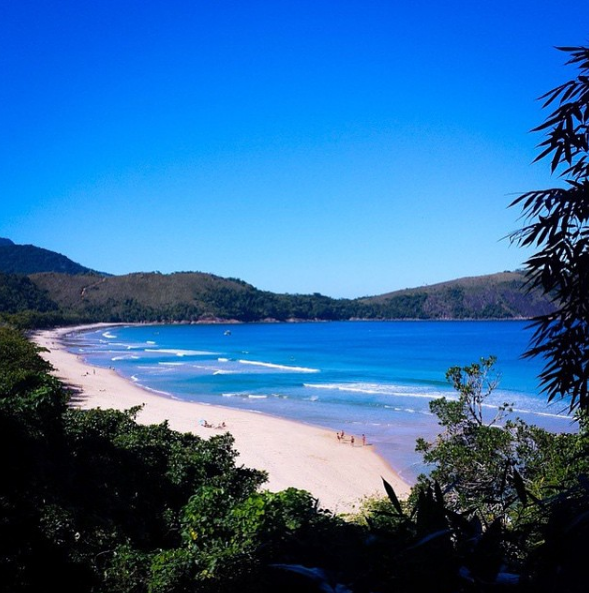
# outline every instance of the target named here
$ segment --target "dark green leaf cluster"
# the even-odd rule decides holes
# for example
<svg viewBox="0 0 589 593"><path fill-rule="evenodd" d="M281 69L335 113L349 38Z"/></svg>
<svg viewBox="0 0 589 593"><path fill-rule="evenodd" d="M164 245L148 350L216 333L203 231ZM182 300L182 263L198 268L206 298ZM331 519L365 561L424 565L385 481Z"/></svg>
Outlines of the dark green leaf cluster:
<svg viewBox="0 0 589 593"><path fill-rule="evenodd" d="M291 584L298 577L272 564L309 561L340 568L345 562L328 546L331 541L339 542L333 549L355 549L357 529L352 530L339 519L318 508L316 500L307 492L291 489L274 494L260 489L266 478L265 473L237 465L231 434L216 435L207 440L173 431L166 424L144 425L136 421L140 408L123 411L93 409L83 410L69 406L71 394L49 373L50 367L40 356L38 348L17 331L3 326L0 330L0 536L0 591L13 593L52 590L67 582L68 590L101 592L270 591Z"/></svg>
<svg viewBox="0 0 589 593"><path fill-rule="evenodd" d="M548 138L539 145L542 150L536 161L550 156L552 173L559 170L565 187L531 191L518 197L512 204L520 207L528 224L512 235L512 240L525 247L534 247L538 250L526 263L527 286L531 290L541 289L555 305L555 311L536 317L533 322L535 332L527 355L543 357L546 362L540 379L550 401L555 398L569 398L571 409L589 409L589 276L589 164L587 155L589 148L589 47L584 47L560 48L570 56L568 64L577 66L579 72L578 76L543 95L544 107L556 106L544 123L533 131L543 131Z"/></svg>
<svg viewBox="0 0 589 593"><path fill-rule="evenodd" d="M457 562L454 574L464 587L469 583L479 590L504 584L526 591L580 591L566 582L580 582L582 569L565 554L555 554L555 547L562 545L565 532L569 531L576 545L587 551L589 495L589 434L584 416L578 416L579 432L572 434L554 434L516 419L508 419L509 407L506 403L490 418L485 418L486 400L497 386L494 370L495 358L489 357L471 365L448 369L447 378L457 391L457 399L432 400L430 407L443 430L433 442L418 440L417 447L432 470L420 476L411 496L413 503L411 522L419 521L419 515L437 508L438 520L427 524L429 536L445 538L452 551L450 560ZM563 516L563 524L557 525L557 517ZM559 577L564 588L559 588Z"/></svg>
<svg viewBox="0 0 589 593"><path fill-rule="evenodd" d="M38 354L38 348L17 331L0 327L0 462L4 478L0 483L0 590L12 593L47 590L64 584L78 592L140 593L314 591L398 591L402 593L429 588L447 593L508 589L512 591L557 591L555 583L578 576L579 550L587 550L589 523L586 519L589 497L586 483L577 477L587 469L588 431L573 435L553 435L517 422L500 427L483 420L484 397L494 386L492 357L464 368L449 369L448 378L461 393L459 401L440 401L433 406L445 431L438 441L423 448L436 469L415 488L409 501L400 501L387 483L383 487L390 500L376 499L357 520L345 520L320 509L311 494L291 488L278 493L262 490L265 474L238 465L231 435L217 435L208 440L170 430L166 423L146 426L137 422L141 407L125 411L75 409L69 405L72 395L49 373L50 367Z"/></svg>
<svg viewBox="0 0 589 593"><path fill-rule="evenodd" d="M29 274L44 272L59 272L69 274L84 274L91 273L92 270L74 262L65 256L55 252L32 245L17 245L10 242L0 244L0 272L6 273Z"/></svg>
<svg viewBox="0 0 589 593"><path fill-rule="evenodd" d="M57 304L48 297L47 293L36 286L27 276L10 274L4 274L0 272L0 312L11 314L22 311L33 310L42 313L58 310Z"/></svg>

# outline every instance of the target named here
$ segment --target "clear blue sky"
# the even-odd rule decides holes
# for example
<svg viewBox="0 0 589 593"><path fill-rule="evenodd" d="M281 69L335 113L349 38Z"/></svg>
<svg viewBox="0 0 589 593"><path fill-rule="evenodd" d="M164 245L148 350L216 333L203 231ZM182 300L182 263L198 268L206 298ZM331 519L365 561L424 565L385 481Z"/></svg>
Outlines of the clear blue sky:
<svg viewBox="0 0 589 593"><path fill-rule="evenodd" d="M520 267L528 254L502 238L520 225L518 210L507 207L516 193L559 184L545 163L532 164L542 137L529 131L547 115L536 98L577 73L553 47L589 43L588 0L403 1L391 0L279 0L3 1L0 7L0 237L57 251L88 267L116 274L143 271L200 271L244 279L260 289L289 293L319 292L334 297L356 297Z"/></svg>

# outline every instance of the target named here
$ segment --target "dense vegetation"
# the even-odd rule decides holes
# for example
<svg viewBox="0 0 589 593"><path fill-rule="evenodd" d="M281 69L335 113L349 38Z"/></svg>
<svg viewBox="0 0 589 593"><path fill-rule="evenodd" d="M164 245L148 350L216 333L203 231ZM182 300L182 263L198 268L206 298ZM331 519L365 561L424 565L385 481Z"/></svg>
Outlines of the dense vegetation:
<svg viewBox="0 0 589 593"><path fill-rule="evenodd" d="M0 311L11 314L23 311L37 311L40 313L46 313L52 311L56 311L58 308L57 304L48 297L46 292L42 290L26 276L10 274L4 274L0 272Z"/></svg>
<svg viewBox="0 0 589 593"><path fill-rule="evenodd" d="M74 262L65 256L55 252L32 245L17 245L7 239L0 239L0 272L9 273L28 274L53 271L69 274L73 274L92 273L92 270Z"/></svg>
<svg viewBox="0 0 589 593"><path fill-rule="evenodd" d="M303 320L394 319L490 319L529 318L552 311L554 307L538 290L528 293L524 289L524 275L516 272L462 279L438 285L361 299L335 299L316 293L309 295L278 294L260 290L240 280L223 278L210 274L191 272L169 274L139 273L120 276L105 276L93 274L68 274L48 272L40 274L0 276L0 315L9 316L12 323L22 327L40 327L59 323L104 321L109 322L189 322L223 320L236 320L241 322ZM11 286L10 295L1 289L2 285ZM33 300L33 295L39 295L39 305Z"/></svg>
<svg viewBox="0 0 589 593"><path fill-rule="evenodd" d="M68 393L48 372L48 366L38 355L36 347L16 331L0 327L0 450L3 478L0 490L0 591L46 591L67 583L70 591L178 591L265 590L262 562L283 561L307 540L310 550L321 542L323 529L337 529L341 523L319 510L309 493L291 490L276 494L259 490L265 480L264 473L238 466L231 436L227 434L204 440L190 434L175 433L165 424L144 427L135 421L136 411L84 411L68 407ZM316 542L309 541L311 529Z"/></svg>
<svg viewBox="0 0 589 593"><path fill-rule="evenodd" d="M263 489L265 473L239 466L230 433L206 439L173 431L165 424L146 426L136 422L137 411L83 410L69 406L69 392L47 372L49 368L32 343L18 331L4 327L0 329L0 453L3 478L0 487L0 590L12 593L47 590L67 584L71 590L93 593L329 591L328 585L348 592L434 590L444 592L485 590L489 582L497 591L508 581L510 591L580 591L575 580L584 569L573 561L586 550L589 532L586 510L589 493L581 475L587 473L589 439L583 422L579 434L554 435L519 422L500 427L483 424L475 411L486 395L479 388L489 366L481 365L448 371L461 396L458 401L438 401L431 405L444 430L435 443L419 443L434 470L422 477L408 501L399 502L389 485L383 484L383 499L371 501L357 517L339 517L319 508L311 494L294 488L273 494Z"/></svg>
<svg viewBox="0 0 589 593"><path fill-rule="evenodd" d="M560 48L570 56L567 65L575 65L579 71L578 76L543 95L544 107L556 106L543 123L534 130L545 132L547 138L539 145L542 150L536 160L551 157L551 172L558 172L565 186L527 192L516 199L511 206L520 206L527 224L511 237L518 245L536 247L536 253L526 261L525 270L528 290L542 290L555 306L553 310L534 319L536 331L528 355L543 357L546 363L541 379L549 399L568 397L572 399L572 407L589 408L589 132L589 47Z"/></svg>
<svg viewBox="0 0 589 593"><path fill-rule="evenodd" d="M393 319L404 318L427 319L496 319L529 318L548 313L554 309L554 305L548 301L541 290L526 291L525 286L525 276L520 272L504 272L498 274L460 279L424 287L403 290L374 297L359 299L363 304L373 306L380 317Z"/></svg>

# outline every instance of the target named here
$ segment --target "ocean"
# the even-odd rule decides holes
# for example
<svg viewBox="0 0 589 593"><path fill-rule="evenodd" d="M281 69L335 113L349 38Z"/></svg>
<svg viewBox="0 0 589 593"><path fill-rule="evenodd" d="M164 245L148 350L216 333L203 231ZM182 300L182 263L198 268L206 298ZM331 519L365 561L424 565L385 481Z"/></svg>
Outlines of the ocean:
<svg viewBox="0 0 589 593"><path fill-rule="evenodd" d="M163 396L269 414L334 430L362 437L407 481L412 482L425 468L414 446L418 437L433 439L439 430L437 419L429 410L429 402L440 397L455 398L455 393L444 377L450 366L465 366L491 355L495 356L499 385L487 402L486 411L491 419L497 406L506 402L513 405L513 415L557 433L577 430L562 400L548 406L546 396L539 393L537 377L542 367L542 361L521 358L532 334L527 321L350 321L334 322L187 325L138 325L96 329L67 335L67 348L95 365L111 367L129 380Z"/></svg>

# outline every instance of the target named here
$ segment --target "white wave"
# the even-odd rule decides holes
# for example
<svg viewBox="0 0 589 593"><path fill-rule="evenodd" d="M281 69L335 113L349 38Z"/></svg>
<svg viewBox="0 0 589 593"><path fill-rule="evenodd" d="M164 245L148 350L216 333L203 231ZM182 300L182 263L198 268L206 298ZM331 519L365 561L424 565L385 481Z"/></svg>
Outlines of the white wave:
<svg viewBox="0 0 589 593"><path fill-rule="evenodd" d="M138 377L135 375L133 375L130 377L132 381L137 382L139 381Z"/></svg>
<svg viewBox="0 0 589 593"><path fill-rule="evenodd" d="M397 412L413 414L417 413L421 414L430 415L432 414L428 411L424 410L416 410L412 408L396 406L384 405L383 407L386 409L391 409Z"/></svg>
<svg viewBox="0 0 589 593"><path fill-rule="evenodd" d="M250 394L241 392L229 392L227 393L221 393L222 397L235 397L251 399L267 399L269 395Z"/></svg>
<svg viewBox="0 0 589 593"><path fill-rule="evenodd" d="M259 366L263 367L292 372L311 373L316 373L320 372L319 369L283 365L256 361L251 361L242 359L237 362L246 365Z"/></svg>
<svg viewBox="0 0 589 593"><path fill-rule="evenodd" d="M171 393L161 390L157 390L148 386L141 384L139 384L142 388L153 393L155 393L159 395L164 395L170 397L175 397Z"/></svg>
<svg viewBox="0 0 589 593"><path fill-rule="evenodd" d="M220 358L216 359L220 362L229 362L229 358L218 357Z"/></svg>
<svg viewBox="0 0 589 593"><path fill-rule="evenodd" d="M183 366L187 363L179 362L160 362L157 364L164 366Z"/></svg>
<svg viewBox="0 0 589 593"><path fill-rule="evenodd" d="M566 420L572 420L571 416L566 414L552 413L543 411L533 410L527 410L523 409L513 408L513 413L530 414L544 417L551 418Z"/></svg>
<svg viewBox="0 0 589 593"><path fill-rule="evenodd" d="M240 374L236 371L228 370L224 370L218 369L213 372L213 375L223 375Z"/></svg>
<svg viewBox="0 0 589 593"><path fill-rule="evenodd" d="M169 354L174 354L179 357L188 356L213 355L217 353L206 351L191 350L179 349L145 349L146 352L162 353Z"/></svg>
<svg viewBox="0 0 589 593"><path fill-rule="evenodd" d="M452 399L452 394L443 393L422 389L396 385L388 385L369 383L327 383L323 384L309 383L302 384L306 388L331 390L376 395L384 395L428 399L438 399L444 397Z"/></svg>
<svg viewBox="0 0 589 593"><path fill-rule="evenodd" d="M136 360L140 358L138 356L130 355L132 356L126 355L122 355L120 356L116 356L112 358L111 357L111 361L125 360Z"/></svg>
<svg viewBox="0 0 589 593"><path fill-rule="evenodd" d="M148 344L151 345L156 345L156 342L154 341L149 340L145 342Z"/></svg>
<svg viewBox="0 0 589 593"><path fill-rule="evenodd" d="M107 331L107 332L102 333L102 336L109 339L115 339L117 336Z"/></svg>
<svg viewBox="0 0 589 593"><path fill-rule="evenodd" d="M188 368L193 369L200 371L205 371L209 372L219 370L215 367L210 365L204 365L190 364Z"/></svg>

